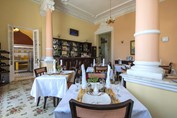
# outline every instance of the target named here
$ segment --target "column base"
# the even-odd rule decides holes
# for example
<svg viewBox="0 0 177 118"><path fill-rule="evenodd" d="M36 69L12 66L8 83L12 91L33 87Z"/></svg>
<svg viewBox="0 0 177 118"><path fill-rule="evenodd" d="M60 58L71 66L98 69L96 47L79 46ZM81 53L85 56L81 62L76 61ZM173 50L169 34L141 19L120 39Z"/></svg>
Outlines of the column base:
<svg viewBox="0 0 177 118"><path fill-rule="evenodd" d="M47 67L47 72L50 73L56 73L57 72L56 67L56 60L52 57L45 57L44 61L41 61L41 66L43 67Z"/></svg>
<svg viewBox="0 0 177 118"><path fill-rule="evenodd" d="M49 61L49 62L54 60L54 58L52 57L46 57L45 56L44 61Z"/></svg>
<svg viewBox="0 0 177 118"><path fill-rule="evenodd" d="M130 70L129 68L127 71L127 74L130 75L136 76L149 78L154 79L162 80L164 76L164 70L158 66L161 64L158 62L146 62L140 61L136 61L134 62L135 66L132 66Z"/></svg>

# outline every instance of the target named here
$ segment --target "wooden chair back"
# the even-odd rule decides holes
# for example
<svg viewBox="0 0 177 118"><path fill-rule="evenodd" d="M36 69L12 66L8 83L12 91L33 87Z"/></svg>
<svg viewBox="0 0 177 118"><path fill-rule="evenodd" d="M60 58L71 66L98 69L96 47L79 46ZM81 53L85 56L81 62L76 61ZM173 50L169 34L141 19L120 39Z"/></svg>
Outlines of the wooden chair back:
<svg viewBox="0 0 177 118"><path fill-rule="evenodd" d="M172 67L173 63L171 61L168 66L165 66L161 65L163 66L159 66L165 70L165 74L170 74L172 70Z"/></svg>
<svg viewBox="0 0 177 118"><path fill-rule="evenodd" d="M95 72L107 72L108 67L106 66L95 66Z"/></svg>
<svg viewBox="0 0 177 118"><path fill-rule="evenodd" d="M34 69L35 75L37 77L42 75L46 73L44 72L47 72L47 68L45 67L40 67L42 68L38 68Z"/></svg>
<svg viewBox="0 0 177 118"><path fill-rule="evenodd" d="M72 118L131 118L131 116L133 105L134 102L130 99L124 102L119 103L115 104L101 105L92 104L82 103L77 101L73 99L72 98L69 102L72 116Z"/></svg>
<svg viewBox="0 0 177 118"><path fill-rule="evenodd" d="M101 78L102 79L106 79L106 73L87 73L87 77L90 78L95 78L96 77L100 79Z"/></svg>

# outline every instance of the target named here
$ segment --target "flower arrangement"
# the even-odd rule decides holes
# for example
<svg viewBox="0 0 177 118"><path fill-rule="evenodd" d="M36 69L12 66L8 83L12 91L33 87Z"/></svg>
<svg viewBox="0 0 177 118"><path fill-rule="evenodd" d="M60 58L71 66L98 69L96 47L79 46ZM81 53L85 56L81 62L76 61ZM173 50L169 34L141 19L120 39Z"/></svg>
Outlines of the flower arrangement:
<svg viewBox="0 0 177 118"><path fill-rule="evenodd" d="M56 67L59 72L61 71L62 67L61 65L57 65L57 67Z"/></svg>

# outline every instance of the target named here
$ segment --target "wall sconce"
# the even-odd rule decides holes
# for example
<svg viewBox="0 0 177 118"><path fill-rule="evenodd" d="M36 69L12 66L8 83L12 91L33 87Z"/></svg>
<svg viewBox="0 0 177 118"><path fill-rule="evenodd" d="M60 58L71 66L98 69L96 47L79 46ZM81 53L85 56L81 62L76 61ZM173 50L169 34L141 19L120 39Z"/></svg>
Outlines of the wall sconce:
<svg viewBox="0 0 177 118"><path fill-rule="evenodd" d="M161 41L162 39L162 42L168 42L169 41L169 37L167 36L163 37L162 37Z"/></svg>
<svg viewBox="0 0 177 118"><path fill-rule="evenodd" d="M20 31L19 30L18 28L14 27L13 31L16 32Z"/></svg>

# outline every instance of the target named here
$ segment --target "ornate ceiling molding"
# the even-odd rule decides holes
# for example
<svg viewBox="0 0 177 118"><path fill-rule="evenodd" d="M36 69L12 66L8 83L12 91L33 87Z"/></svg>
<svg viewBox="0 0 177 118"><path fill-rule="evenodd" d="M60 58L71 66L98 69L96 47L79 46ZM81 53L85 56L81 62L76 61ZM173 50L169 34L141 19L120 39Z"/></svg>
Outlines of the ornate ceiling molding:
<svg viewBox="0 0 177 118"><path fill-rule="evenodd" d="M97 14L95 14L83 9L78 6L76 6L73 4L68 0L54 0L56 4L55 5L55 9L71 15L83 20L96 24L100 23L106 20L109 16L109 14L110 8L101 12ZM112 13L112 17L114 18L124 15L128 13L136 11L135 10L135 1L137 0L126 0L125 2L118 4L115 6L111 8ZM45 0L31 0L37 3L42 4L43 1L47 1ZM164 0L160 0L160 2L166 1Z"/></svg>
<svg viewBox="0 0 177 118"><path fill-rule="evenodd" d="M43 16L45 16L45 14L48 9L54 11L55 7L54 9L54 4L55 4L54 0L43 0L41 4L40 10L40 14Z"/></svg>

